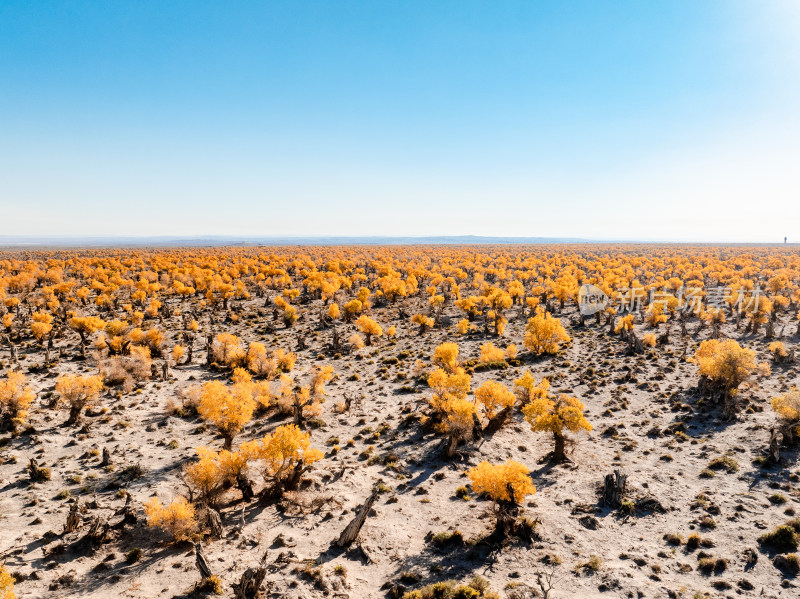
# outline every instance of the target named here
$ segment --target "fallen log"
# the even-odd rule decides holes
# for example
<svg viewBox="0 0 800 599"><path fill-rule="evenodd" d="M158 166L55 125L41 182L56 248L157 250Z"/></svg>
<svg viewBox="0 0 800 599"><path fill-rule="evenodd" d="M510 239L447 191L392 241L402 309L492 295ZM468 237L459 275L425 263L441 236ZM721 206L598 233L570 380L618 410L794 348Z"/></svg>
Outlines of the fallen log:
<svg viewBox="0 0 800 599"><path fill-rule="evenodd" d="M357 537L373 505L377 499L379 492L378 488L374 488L370 496L362 506L357 510L356 515L343 531L336 542L336 546L345 547L352 543Z"/></svg>

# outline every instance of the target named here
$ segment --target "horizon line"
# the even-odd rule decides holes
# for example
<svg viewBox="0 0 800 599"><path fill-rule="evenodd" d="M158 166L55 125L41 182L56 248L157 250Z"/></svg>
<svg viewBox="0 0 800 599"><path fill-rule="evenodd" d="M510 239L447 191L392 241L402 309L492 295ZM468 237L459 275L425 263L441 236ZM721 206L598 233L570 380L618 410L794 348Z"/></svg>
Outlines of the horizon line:
<svg viewBox="0 0 800 599"><path fill-rule="evenodd" d="M162 247L221 247L231 245L266 246L301 245L333 246L340 245L566 245L575 244L584 245L631 244L654 245L695 245L794 246L799 243L752 241L719 241L640 239L593 239L576 237L513 236L477 235L381 235L363 236L341 235L285 235L281 236L235 235L16 235L0 235L0 248L26 249L53 246L65 248L109 248L130 246L143 247L154 245Z"/></svg>

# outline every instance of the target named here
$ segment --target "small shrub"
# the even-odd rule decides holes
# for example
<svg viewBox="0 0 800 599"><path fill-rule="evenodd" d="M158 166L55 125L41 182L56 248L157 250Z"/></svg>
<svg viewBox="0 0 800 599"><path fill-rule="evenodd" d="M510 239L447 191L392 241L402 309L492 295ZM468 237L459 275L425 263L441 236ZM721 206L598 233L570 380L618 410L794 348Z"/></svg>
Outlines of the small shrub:
<svg viewBox="0 0 800 599"><path fill-rule="evenodd" d="M773 561L773 565L777 568L793 576L800 573L800 559L797 554L789 553L790 554L776 556Z"/></svg>
<svg viewBox="0 0 800 599"><path fill-rule="evenodd" d="M725 470L729 473L736 473L739 469L739 465L737 461L729 456L721 456L712 460L708 465L708 469L717 471L721 470Z"/></svg>
<svg viewBox="0 0 800 599"><path fill-rule="evenodd" d="M763 535L758 539L759 543L780 552L785 552L796 551L800 540L796 529L788 523L777 527L772 531Z"/></svg>
<svg viewBox="0 0 800 599"><path fill-rule="evenodd" d="M212 593L218 595L223 595L223 587L221 577L214 575L211 576L203 579L196 587L197 593Z"/></svg>
<svg viewBox="0 0 800 599"><path fill-rule="evenodd" d="M468 487L462 486L456 490L455 495L459 498L465 501L469 501L471 498Z"/></svg>
<svg viewBox="0 0 800 599"><path fill-rule="evenodd" d="M443 548L458 545L464 545L464 538L462 533L458 530L442 532L430 536L430 543L439 548Z"/></svg>
<svg viewBox="0 0 800 599"><path fill-rule="evenodd" d="M683 537L678 534L672 533L665 535L665 539L669 545L679 546L683 544Z"/></svg>

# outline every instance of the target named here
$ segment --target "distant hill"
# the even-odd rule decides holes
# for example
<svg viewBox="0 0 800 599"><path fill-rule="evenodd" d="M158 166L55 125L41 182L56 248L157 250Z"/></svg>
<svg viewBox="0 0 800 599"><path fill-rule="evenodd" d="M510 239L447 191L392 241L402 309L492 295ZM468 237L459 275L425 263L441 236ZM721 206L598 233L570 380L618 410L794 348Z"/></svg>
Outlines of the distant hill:
<svg viewBox="0 0 800 599"><path fill-rule="evenodd" d="M547 237L514 237L465 235L457 236L337 236L277 237L191 236L102 236L92 237L70 236L26 236L0 235L0 247L20 249L65 248L144 247L283 246L384 245L472 245L527 244L601 244L695 245L708 246L783 246L783 243L762 243L676 242L652 240L624 240Z"/></svg>
<svg viewBox="0 0 800 599"><path fill-rule="evenodd" d="M573 243L596 243L599 241L576 238L522 237L496 237L465 235L461 236L390 237L386 236L356 237L339 236L321 237L226 237L222 236L174 237L164 236L142 237L102 237L10 236L0 236L0 246L21 248L26 247L153 247L188 246L192 247L242 245L252 246L263 245L272 246L295 245L403 245L415 244L432 245L487 244L550 244Z"/></svg>

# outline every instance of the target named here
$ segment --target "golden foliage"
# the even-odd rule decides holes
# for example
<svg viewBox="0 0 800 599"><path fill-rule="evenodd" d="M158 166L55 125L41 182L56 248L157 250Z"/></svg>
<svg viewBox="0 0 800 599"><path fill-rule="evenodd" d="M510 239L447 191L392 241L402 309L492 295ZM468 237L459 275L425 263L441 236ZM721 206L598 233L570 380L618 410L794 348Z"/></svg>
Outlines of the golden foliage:
<svg viewBox="0 0 800 599"><path fill-rule="evenodd" d="M476 389L474 393L477 403L482 406L485 416L490 419L494 417L501 410L512 407L516 401L516 396L504 385L496 381L486 381Z"/></svg>
<svg viewBox="0 0 800 599"><path fill-rule="evenodd" d="M339 318L340 314L340 309L337 303L332 303L329 307L327 312L329 317L334 320Z"/></svg>
<svg viewBox="0 0 800 599"><path fill-rule="evenodd" d="M564 458L565 430L570 432L577 433L581 430L592 431L592 426L583 414L584 406L577 398L562 394L555 398L546 392L540 394L522 409L525 420L530 424L532 430L538 432L550 432L553 436L555 444L553 459L560 460Z"/></svg>
<svg viewBox="0 0 800 599"><path fill-rule="evenodd" d="M785 344L781 341L772 341L768 346L768 351L772 354L775 359L778 359L786 357L788 353Z"/></svg>
<svg viewBox="0 0 800 599"><path fill-rule="evenodd" d="M292 371L296 362L297 356L294 352L287 352L280 348L276 348L273 353L273 356L276 361L279 370L284 373L288 373Z"/></svg>
<svg viewBox="0 0 800 599"><path fill-rule="evenodd" d="M273 485L279 485L291 478L299 469L301 472L323 457L323 452L311 447L310 434L303 432L298 426L291 424L280 426L271 434L267 435L261 439L243 443L239 451L249 461L259 462L260 471L265 481Z"/></svg>
<svg viewBox="0 0 800 599"><path fill-rule="evenodd" d="M668 316L663 313L663 304L659 303L654 303L649 306L645 316L646 322L652 327L656 327L662 323L667 322Z"/></svg>
<svg viewBox="0 0 800 599"><path fill-rule="evenodd" d="M800 389L794 387L788 392L772 399L771 404L773 410L784 423L796 427L795 432L800 435Z"/></svg>
<svg viewBox="0 0 800 599"><path fill-rule="evenodd" d="M487 363L503 361L505 358L505 354L503 350L497 347L491 342L488 342L480 346L480 362Z"/></svg>
<svg viewBox="0 0 800 599"><path fill-rule="evenodd" d="M0 380L0 408L3 413L3 417L15 428L22 425L28 413L29 407L35 398L35 394L32 387L27 384L27 378L23 373L15 371L9 371L4 380Z"/></svg>
<svg viewBox="0 0 800 599"><path fill-rule="evenodd" d="M103 382L99 376L84 376L80 375L64 374L57 379L55 390L60 400L67 402L70 407L70 418L69 422L74 422L79 417L82 410L86 407L93 406L103 388Z"/></svg>
<svg viewBox="0 0 800 599"><path fill-rule="evenodd" d="M538 386L535 382L535 379L529 370L526 370L521 377L514 381L514 385L517 389L518 396L524 402L530 402L548 396L550 384L548 379L543 378Z"/></svg>
<svg viewBox="0 0 800 599"><path fill-rule="evenodd" d="M743 348L733 339L718 340L711 339L702 342L696 352L693 359L698 365L700 375L705 377L721 390L730 395L735 394L740 384L747 380L756 367L754 350Z"/></svg>
<svg viewBox="0 0 800 599"><path fill-rule="evenodd" d="M554 318L547 312L543 313L541 312L529 319L525 329L524 344L529 350L538 355L543 354L553 354L559 352L559 344L569 342L571 339L564 328L559 319Z"/></svg>
<svg viewBox="0 0 800 599"><path fill-rule="evenodd" d="M424 333L426 329L433 327L435 323L434 319L423 314L417 314L411 316L411 322L420 326L420 333Z"/></svg>
<svg viewBox="0 0 800 599"><path fill-rule="evenodd" d="M546 431L561 434L564 429L576 433L583 429L591 432L592 426L583 415L584 404L574 397L562 394L555 398L548 394L533 400L522 409L524 416L533 431Z"/></svg>
<svg viewBox="0 0 800 599"><path fill-rule="evenodd" d="M74 317L68 320L69 327L78 332L81 338L82 342L86 343L86 336L94 333L99 330L101 330L105 327L105 323L100 317L88 316L86 317Z"/></svg>
<svg viewBox="0 0 800 599"><path fill-rule="evenodd" d="M173 347L172 354L173 363L178 364L182 358L184 354L184 350L183 346L177 344Z"/></svg>
<svg viewBox="0 0 800 599"><path fill-rule="evenodd" d="M224 481L217 453L205 447L199 447L195 449L199 459L197 462L184 468L184 474L186 483L192 491L198 493L201 499L205 500L212 504L214 503L214 497L219 491Z"/></svg>
<svg viewBox="0 0 800 599"><path fill-rule="evenodd" d="M33 334L37 341L41 342L44 341L52 330L53 316L46 313L37 312L32 314L32 318L31 329Z"/></svg>
<svg viewBox="0 0 800 599"><path fill-rule="evenodd" d="M618 333L623 332L629 332L633 330L634 326L634 318L633 314L629 314L619 319L619 320L616 324L614 331Z"/></svg>
<svg viewBox="0 0 800 599"><path fill-rule="evenodd" d="M448 372L455 372L458 362L457 360L459 352L458 344L451 342L446 342L437 346L434 351L433 360L434 364L442 367Z"/></svg>
<svg viewBox="0 0 800 599"><path fill-rule="evenodd" d="M0 565L0 599L16 599L16 595L14 592L14 579L2 565Z"/></svg>
<svg viewBox="0 0 800 599"><path fill-rule="evenodd" d="M470 390L471 378L462 368L457 368L454 372L450 373L440 368L436 368L428 377L427 381L434 393L431 399L431 404L434 410L439 410L441 402L454 398L465 399Z"/></svg>
<svg viewBox="0 0 800 599"><path fill-rule="evenodd" d="M444 433L449 437L457 441L468 435L472 428L473 424L473 414L476 414L476 407L475 403L467 399L453 397L447 399L439 404L439 408L443 415L443 419L439 429Z"/></svg>
<svg viewBox="0 0 800 599"><path fill-rule="evenodd" d="M259 376L262 376L269 380L273 379L277 375L279 368L278 359L274 356L268 356L266 348L262 343L256 342L252 342L248 348L247 355L247 366L251 372Z"/></svg>
<svg viewBox="0 0 800 599"><path fill-rule="evenodd" d="M361 301L357 299L354 299L344 304L344 317L346 322L350 322L354 316L362 311L363 305Z"/></svg>
<svg viewBox="0 0 800 599"><path fill-rule="evenodd" d="M229 333L222 333L217 335L212 345L212 353L214 361L218 363L232 368L241 365L245 362L247 355L244 350L238 337Z"/></svg>
<svg viewBox="0 0 800 599"><path fill-rule="evenodd" d="M198 528L194 506L181 496L164 507L157 497L153 497L144 504L148 527L158 527L170 534L175 541L180 541L188 539L196 532Z"/></svg>
<svg viewBox="0 0 800 599"><path fill-rule="evenodd" d="M512 500L516 503L521 503L525 497L535 493L536 489L529 476L530 472L528 468L522 464L513 460L509 460L502 464L493 465L487 461L483 461L475 467L468 471L468 476L476 493L486 495L496 502ZM513 499L509 492L509 485L513 494Z"/></svg>
<svg viewBox="0 0 800 599"><path fill-rule="evenodd" d="M348 337L348 342L357 350L362 349L365 344L364 339L358 333L354 333Z"/></svg>
<svg viewBox="0 0 800 599"><path fill-rule="evenodd" d="M311 391L313 396L319 399L325 395L325 389L324 385L334 377L334 370L332 366L326 365L318 368L314 374L311 381Z"/></svg>
<svg viewBox="0 0 800 599"><path fill-rule="evenodd" d="M253 396L253 387L250 382L235 383L231 388L220 381L212 381L203 385L201 398L197 410L200 417L213 423L225 440L225 448L230 449L233 439L251 419L256 406L256 402Z"/></svg>
<svg viewBox="0 0 800 599"><path fill-rule="evenodd" d="M383 330L377 322L371 318L365 315L361 315L357 320L355 324L366 336L366 341L367 345L371 345L372 336L380 336L383 334Z"/></svg>

